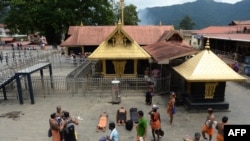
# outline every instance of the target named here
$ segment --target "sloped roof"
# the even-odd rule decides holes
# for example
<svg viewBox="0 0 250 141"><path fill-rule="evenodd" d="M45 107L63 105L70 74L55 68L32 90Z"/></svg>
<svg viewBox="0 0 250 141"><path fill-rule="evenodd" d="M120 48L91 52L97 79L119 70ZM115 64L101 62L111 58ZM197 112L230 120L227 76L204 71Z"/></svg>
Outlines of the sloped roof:
<svg viewBox="0 0 250 141"><path fill-rule="evenodd" d="M90 59L148 59L152 57L130 37L128 33L126 33L126 32L121 25L121 23L118 23L118 24L114 31L108 36L106 38L102 44L89 56L87 57ZM125 46L123 42L123 39L126 37L129 41L129 43ZM114 39L116 40L113 44L112 39Z"/></svg>
<svg viewBox="0 0 250 141"><path fill-rule="evenodd" d="M234 33L241 31L245 30L244 29L244 27L242 26L208 26L210 27L202 28L204 29L194 31L193 33L200 34L219 34Z"/></svg>
<svg viewBox="0 0 250 141"><path fill-rule="evenodd" d="M226 40L237 41L250 42L250 34L204 34L203 37L217 39Z"/></svg>
<svg viewBox="0 0 250 141"><path fill-rule="evenodd" d="M0 40L6 42L14 41L14 38L12 37L1 37Z"/></svg>
<svg viewBox="0 0 250 141"><path fill-rule="evenodd" d="M210 50L209 43L207 43L206 48L208 48L204 50L199 53L190 59L178 66L172 68L188 81L199 82L204 82L225 81L246 81L246 78L245 78L237 73L231 68L222 60L217 56Z"/></svg>
<svg viewBox="0 0 250 141"><path fill-rule="evenodd" d="M87 46L96 45L100 45L108 35L110 35L113 30L117 27L115 26L70 26L68 32L70 36L69 38L64 41L61 45L62 46L83 46L89 45ZM163 33L168 30L174 30L174 27L169 25L163 26L165 25L151 26L130 26L124 25L123 29L133 39L139 44L142 45L148 45L156 42Z"/></svg>
<svg viewBox="0 0 250 141"><path fill-rule="evenodd" d="M168 41L173 37L175 36L175 40L179 40L182 41L183 39L182 35L178 32L173 30L168 30L170 31L165 31L161 37L160 37L158 41L164 41L162 40ZM176 39L177 38L179 39Z"/></svg>
<svg viewBox="0 0 250 141"><path fill-rule="evenodd" d="M185 56L194 54L198 52L199 51L194 49L184 41L180 42L176 41L161 41L144 47L145 50L156 60L158 64L168 64L170 60Z"/></svg>
<svg viewBox="0 0 250 141"><path fill-rule="evenodd" d="M233 21L228 25L250 25L250 20L246 20L244 21Z"/></svg>

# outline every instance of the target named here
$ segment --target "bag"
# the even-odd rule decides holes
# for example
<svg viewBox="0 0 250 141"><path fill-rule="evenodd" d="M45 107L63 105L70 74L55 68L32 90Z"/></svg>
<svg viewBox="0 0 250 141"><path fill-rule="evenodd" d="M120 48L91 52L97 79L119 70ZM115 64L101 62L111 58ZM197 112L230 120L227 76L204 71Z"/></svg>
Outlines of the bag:
<svg viewBox="0 0 250 141"><path fill-rule="evenodd" d="M52 132L50 128L48 130L48 137L52 137Z"/></svg>
<svg viewBox="0 0 250 141"><path fill-rule="evenodd" d="M133 126L133 120L127 120L125 124L125 128L130 131L132 130Z"/></svg>
<svg viewBox="0 0 250 141"><path fill-rule="evenodd" d="M74 123L72 122L70 122L66 125L65 130L66 134L73 135L75 134L75 130Z"/></svg>
<svg viewBox="0 0 250 141"><path fill-rule="evenodd" d="M69 121L66 126L64 130L64 140L67 141L77 141L77 133L75 131L75 127L73 122L71 121Z"/></svg>
<svg viewBox="0 0 250 141"><path fill-rule="evenodd" d="M176 112L176 110L175 105L172 109L172 114L175 114Z"/></svg>
<svg viewBox="0 0 250 141"><path fill-rule="evenodd" d="M157 135L159 130L159 134L160 136L164 136L164 132L160 127L160 129L155 131L155 132Z"/></svg>

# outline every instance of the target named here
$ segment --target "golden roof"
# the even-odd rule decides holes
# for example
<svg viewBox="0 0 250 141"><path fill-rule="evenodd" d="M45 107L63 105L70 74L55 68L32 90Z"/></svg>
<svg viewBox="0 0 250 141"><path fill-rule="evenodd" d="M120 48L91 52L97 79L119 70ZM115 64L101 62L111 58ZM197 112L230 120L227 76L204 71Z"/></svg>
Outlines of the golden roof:
<svg viewBox="0 0 250 141"><path fill-rule="evenodd" d="M172 68L188 81L205 82L210 81L246 81L246 78L242 76L237 73L231 68L222 60L209 49L209 44L207 44L206 49L202 51L193 57L182 64Z"/></svg>
<svg viewBox="0 0 250 141"><path fill-rule="evenodd" d="M89 56L87 57L90 59L148 59L152 57L135 41L123 30L123 26L119 22L118 24L115 30L106 38L104 42L102 42L96 50Z"/></svg>

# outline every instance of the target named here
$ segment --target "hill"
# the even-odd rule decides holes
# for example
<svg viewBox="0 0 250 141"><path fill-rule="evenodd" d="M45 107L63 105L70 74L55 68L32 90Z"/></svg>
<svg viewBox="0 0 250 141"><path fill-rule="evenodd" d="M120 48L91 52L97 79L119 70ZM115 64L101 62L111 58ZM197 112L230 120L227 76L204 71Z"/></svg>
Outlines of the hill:
<svg viewBox="0 0 250 141"><path fill-rule="evenodd" d="M212 0L196 0L198 1L186 3L178 5L169 6L161 7L156 7L143 9L138 11L140 20L141 20L140 25L158 25L160 22L165 25L174 25L177 29L180 22L185 16L189 16L194 23L196 24L195 29L200 29L208 26L217 25L228 25L231 21L236 20L249 20L250 18L250 0L244 0L240 2L233 4L224 3L216 2Z"/></svg>

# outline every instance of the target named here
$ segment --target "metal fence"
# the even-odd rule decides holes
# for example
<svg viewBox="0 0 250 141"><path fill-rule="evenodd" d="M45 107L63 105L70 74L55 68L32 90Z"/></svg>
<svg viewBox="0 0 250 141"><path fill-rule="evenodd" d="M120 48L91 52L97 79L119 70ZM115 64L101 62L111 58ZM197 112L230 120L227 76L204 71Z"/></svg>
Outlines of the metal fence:
<svg viewBox="0 0 250 141"><path fill-rule="evenodd" d="M39 97L60 96L84 96L88 95L99 96L106 96L111 95L111 87L112 85L111 81L115 79L98 77L96 78L91 77L87 78L79 78L71 79L64 77L66 76L58 77L59 76L52 78L52 82L50 77L43 77L45 78L37 77L32 77L32 85L35 97ZM144 78L120 78L119 77L121 94L125 96L128 96L144 94L147 88L147 86L146 82ZM155 93L161 94L160 93L168 92L170 89L170 76L166 77L157 79L157 84L155 87ZM25 77L21 79L22 83L23 97L25 98L29 98L29 91L27 85L27 81ZM13 91L18 91L14 89L13 89Z"/></svg>
<svg viewBox="0 0 250 141"><path fill-rule="evenodd" d="M60 70L72 68L72 72L66 76L53 76L53 80L48 76L43 76L43 79L39 76L32 76L32 86L35 96L42 97L66 95L69 96L81 96L92 95L96 96L111 95L111 81L116 78L106 78L93 74L92 67L98 62L85 60L81 60L78 57L76 60L72 60L61 55L60 51L56 50L40 51L34 50L26 52L26 57L24 51L21 51L20 55L15 52L17 57L9 59L8 65L3 65L6 67L0 69L0 83L6 80L15 75L15 72L33 65L38 63L42 61L50 62L54 69ZM146 82L142 75L137 78L119 78L120 83L121 95L133 95L144 94L147 87ZM154 80L156 84L155 88L155 92L159 94L170 91L170 75L163 77ZM16 82L14 81L6 86L7 96L9 98L18 98L18 94L16 87ZM21 77L22 93L24 99L29 99L29 90L27 82L26 77ZM0 89L1 94L2 89Z"/></svg>

